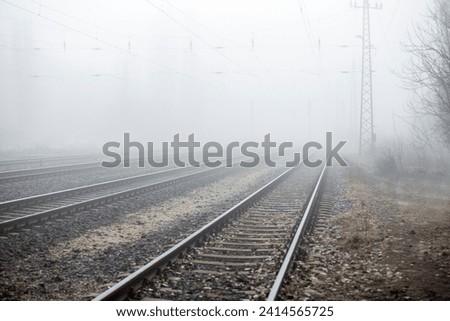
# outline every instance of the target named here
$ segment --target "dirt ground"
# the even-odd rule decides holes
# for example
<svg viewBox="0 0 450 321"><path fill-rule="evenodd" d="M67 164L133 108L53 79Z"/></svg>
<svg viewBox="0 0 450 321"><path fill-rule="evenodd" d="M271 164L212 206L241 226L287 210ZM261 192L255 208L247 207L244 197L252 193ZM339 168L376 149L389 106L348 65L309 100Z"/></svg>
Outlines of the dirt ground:
<svg viewBox="0 0 450 321"><path fill-rule="evenodd" d="M361 166L354 165L347 168L334 168L330 177L326 194L332 199L332 218L326 220L326 225L316 229L301 248L302 256L295 266L289 282L282 294L283 298L289 300L450 300L450 180L448 174L417 178L404 176L387 178L382 173L366 170Z"/></svg>

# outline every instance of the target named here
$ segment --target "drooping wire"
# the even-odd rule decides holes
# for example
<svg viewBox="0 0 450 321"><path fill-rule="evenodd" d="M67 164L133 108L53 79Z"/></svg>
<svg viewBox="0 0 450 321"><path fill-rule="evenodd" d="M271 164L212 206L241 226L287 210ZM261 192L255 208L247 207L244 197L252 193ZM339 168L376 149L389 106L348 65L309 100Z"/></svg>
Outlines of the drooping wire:
<svg viewBox="0 0 450 321"><path fill-rule="evenodd" d="M398 10L401 0L397 0L396 6L389 22L387 29L384 26L384 24L379 14L377 14L380 24L383 30L383 36L377 48L379 48L386 43L387 45L389 55L393 63L395 60L394 56L392 52L392 48L390 42L388 38L388 35Z"/></svg>
<svg viewBox="0 0 450 321"><path fill-rule="evenodd" d="M233 47L241 49L242 47L239 46L229 39L222 34L219 34L219 33L208 26L189 15L184 11L170 2L166 0L163 2L170 7L174 9L182 15L189 19L199 26L222 40L224 40L233 46Z"/></svg>
<svg viewBox="0 0 450 321"><path fill-rule="evenodd" d="M45 8L49 10L72 19L83 23L91 26L97 29L113 34L117 36L126 38L130 38L129 36L110 30L98 25L84 19L82 19L70 14L58 9L56 9L52 7L35 0L29 0L29 1L38 5L43 8Z"/></svg>
<svg viewBox="0 0 450 321"><path fill-rule="evenodd" d="M303 23L304 21L305 31L306 31L309 43L313 57L315 65L318 71L320 69L314 48L312 40L312 33L310 29L310 25L306 17L306 13L304 11L304 6L303 1L299 0L297 0L297 2L299 6L302 17Z"/></svg>
<svg viewBox="0 0 450 321"><path fill-rule="evenodd" d="M125 78L115 75L106 73L102 73L100 74L96 71L88 68L76 65L71 64L67 62L52 58L35 51L24 51L18 48L15 48L10 46L3 43L0 43L0 47L1 46L7 49L27 54L30 54L38 56L39 58L46 59L59 64L63 64L74 68L79 69L90 72L91 73L87 76L97 76L95 77L102 76L109 77L117 79L121 79L123 80ZM30 76L35 76L34 74L30 74Z"/></svg>
<svg viewBox="0 0 450 321"><path fill-rule="evenodd" d="M99 42L110 47L114 48L119 51L129 54L134 57L156 65L174 74L183 76L189 78L193 79L200 82L205 83L210 86L212 86L212 84L186 73L175 70L168 66L147 58L127 49L121 47L97 37L89 34L87 32L81 31L68 25L62 23L58 21L43 15L32 10L28 9L6 0L0 0L1 1L6 4L13 7L39 17L45 20L49 21L66 29L84 36L85 37Z"/></svg>
<svg viewBox="0 0 450 321"><path fill-rule="evenodd" d="M41 2L34 0L28 0L40 6L57 13L83 23L91 26L99 30L102 30L117 36L125 38L129 40L128 51L130 51L130 41L149 44L147 43L149 42L136 39L128 35L119 33L116 32L93 23L89 21L85 20L63 11L41 3ZM199 60L203 64L210 69L212 69L210 65L205 61L191 51L191 54ZM96 48L86 48L89 50L99 50ZM177 48L169 48L174 50ZM207 28L206 25L202 27ZM158 47L154 49L159 49ZM180 9L177 10L181 11Z"/></svg>
<svg viewBox="0 0 450 321"><path fill-rule="evenodd" d="M244 69L243 67L212 45L207 41L201 37L196 33L164 10L149 0L145 0L145 2L159 11L166 16L175 23L181 27L192 35L207 46L212 49L220 55L225 59L242 70Z"/></svg>
<svg viewBox="0 0 450 321"><path fill-rule="evenodd" d="M320 84L324 93L324 94L327 92L323 79L321 75L321 59L319 54L319 60L316 55L315 48L313 45L313 36L312 29L308 14L307 15L306 7L303 2L303 0L297 0L303 20L308 39L311 51L313 55L314 62L318 73L319 73L320 77ZM328 97L328 95L324 95L326 96L324 97Z"/></svg>

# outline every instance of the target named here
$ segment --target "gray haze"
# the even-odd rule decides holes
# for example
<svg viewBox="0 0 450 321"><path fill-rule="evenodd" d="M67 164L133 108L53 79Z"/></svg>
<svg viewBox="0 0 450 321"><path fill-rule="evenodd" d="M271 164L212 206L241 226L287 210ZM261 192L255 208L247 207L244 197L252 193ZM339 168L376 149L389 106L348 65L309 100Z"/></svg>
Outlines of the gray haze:
<svg viewBox="0 0 450 321"><path fill-rule="evenodd" d="M0 9L0 150L32 149L38 146L69 149L91 148L100 152L102 143L113 140L121 141L124 132L130 132L132 138L143 142L167 140L177 133L184 135L195 133L199 140L262 140L265 133L272 133L273 139L292 141L323 140L325 131L334 131L338 138L354 140L360 116L351 112L354 107L359 110L360 84L362 11L350 8L348 0L229 0L225 1L137 0L77 0L1 0ZM373 55L374 121L378 142L393 136L392 113L403 115L409 96L393 72L399 71L408 58L402 51L400 44L412 22L420 20L430 0L392 0L383 2L383 10L371 10ZM398 119L397 130L403 135L408 135L408 126Z"/></svg>

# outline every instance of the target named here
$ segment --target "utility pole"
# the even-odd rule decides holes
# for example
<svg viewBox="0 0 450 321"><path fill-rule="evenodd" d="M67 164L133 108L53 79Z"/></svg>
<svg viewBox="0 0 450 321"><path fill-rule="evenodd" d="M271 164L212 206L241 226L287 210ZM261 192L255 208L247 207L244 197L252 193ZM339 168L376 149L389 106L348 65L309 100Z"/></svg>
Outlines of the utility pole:
<svg viewBox="0 0 450 321"><path fill-rule="evenodd" d="M361 6L355 2L351 1L350 6L356 8L363 8L363 21L362 44L362 62L361 85L361 99L360 122L360 129L359 152L360 154L373 151L375 142L374 126L373 119L373 107L372 84L371 48L370 27L370 9L382 9L382 6L377 3L374 6L369 4L369 0L363 0L363 4Z"/></svg>

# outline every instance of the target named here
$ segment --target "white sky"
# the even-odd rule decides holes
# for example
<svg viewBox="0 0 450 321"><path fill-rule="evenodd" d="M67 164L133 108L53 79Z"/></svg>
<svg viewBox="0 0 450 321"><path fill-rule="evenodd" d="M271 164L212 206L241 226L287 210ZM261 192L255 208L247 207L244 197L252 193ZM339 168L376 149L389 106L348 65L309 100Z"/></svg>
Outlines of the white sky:
<svg viewBox="0 0 450 321"><path fill-rule="evenodd" d="M76 0L0 0L0 149L25 148L37 145L62 146L96 146L110 140L119 140L125 130L135 138L144 141L169 139L178 132L186 135L193 132L201 140L262 139L266 132L281 140L296 140L323 139L325 131L334 131L340 138L348 139L355 128L351 127L352 85L356 90L356 106L359 111L361 51L362 10L350 8L348 0L229 0L225 1L175 0ZM419 21L430 0L391 0L382 2L384 9L371 11L375 129L380 141L392 135L392 113L403 114L409 94L400 88L400 80L392 73L400 68L408 59L399 46L413 20ZM398 120L397 128L407 136L407 127ZM352 82L352 63L356 71Z"/></svg>

